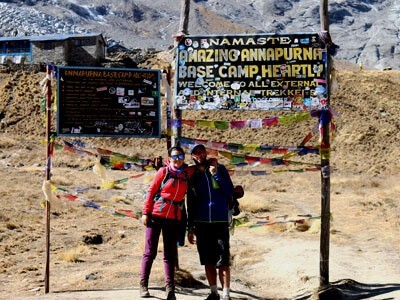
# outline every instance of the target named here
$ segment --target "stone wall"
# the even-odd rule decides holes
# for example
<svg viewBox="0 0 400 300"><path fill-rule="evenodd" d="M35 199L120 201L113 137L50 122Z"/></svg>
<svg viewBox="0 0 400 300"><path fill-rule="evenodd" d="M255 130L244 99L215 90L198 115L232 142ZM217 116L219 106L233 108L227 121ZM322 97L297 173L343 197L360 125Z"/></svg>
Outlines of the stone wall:
<svg viewBox="0 0 400 300"><path fill-rule="evenodd" d="M66 42L64 41L41 41L39 42L32 42L32 57L33 63L44 63L48 62L51 63L64 65L67 63L66 58L65 52ZM53 45L55 47L49 47Z"/></svg>

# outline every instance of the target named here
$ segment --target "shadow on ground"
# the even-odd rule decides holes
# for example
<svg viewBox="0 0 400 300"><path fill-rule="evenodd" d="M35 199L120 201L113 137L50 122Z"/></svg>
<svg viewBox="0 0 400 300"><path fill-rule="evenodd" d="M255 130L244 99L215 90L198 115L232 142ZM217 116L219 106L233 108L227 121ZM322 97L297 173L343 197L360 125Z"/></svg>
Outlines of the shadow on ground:
<svg viewBox="0 0 400 300"><path fill-rule="evenodd" d="M368 284L360 283L351 279L345 279L330 283L328 287L320 288L311 294L307 295L302 295L295 298L295 300L304 300L311 299L330 300L334 299L337 300L354 300L372 298L370 297L378 296L396 291L400 291L400 284L395 283L381 284ZM387 300L393 300L396 298L390 297L383 299Z"/></svg>

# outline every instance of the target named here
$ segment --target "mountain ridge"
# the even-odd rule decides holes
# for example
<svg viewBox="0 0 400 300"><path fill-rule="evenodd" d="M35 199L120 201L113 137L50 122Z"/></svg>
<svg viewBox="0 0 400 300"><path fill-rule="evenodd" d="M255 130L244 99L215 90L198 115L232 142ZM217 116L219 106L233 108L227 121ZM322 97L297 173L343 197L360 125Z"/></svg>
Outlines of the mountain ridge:
<svg viewBox="0 0 400 300"><path fill-rule="evenodd" d="M80 0L69 1L51 0L2 0L0 4L0 36L36 35L93 32L100 32L108 38L116 40L128 48L154 48L158 50L165 50L174 43L172 37L179 29L181 2L171 3L166 0L162 0L150 2L145 0L130 1ZM400 53L400 4L393 1L374 0L350 1L334 0L329 3L328 15L330 23L329 30L334 43L340 46L337 58L371 69L400 68L400 61L395 59ZM280 34L302 32L315 32L320 30L319 2L310 0L271 0L267 1L257 0L198 0L190 2L189 33L197 35L246 33L250 34L271 33Z"/></svg>

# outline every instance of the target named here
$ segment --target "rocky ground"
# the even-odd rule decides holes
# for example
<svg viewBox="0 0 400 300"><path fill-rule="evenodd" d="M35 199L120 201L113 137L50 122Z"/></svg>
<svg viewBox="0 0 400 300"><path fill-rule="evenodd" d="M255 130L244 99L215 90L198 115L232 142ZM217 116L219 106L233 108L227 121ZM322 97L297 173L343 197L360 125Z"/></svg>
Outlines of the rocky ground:
<svg viewBox="0 0 400 300"><path fill-rule="evenodd" d="M335 293L344 299L359 299L367 297L400 297L399 269L400 265L400 210L398 202L400 171L400 129L398 97L400 84L400 71L367 71L337 63L336 77L338 86L331 99L331 106L337 113L335 119L336 129L332 143L331 210L330 292ZM75 295L67 292L89 290L105 291L103 296L96 294L97 299L111 299L110 290L115 289L136 293L141 255L143 247L143 227L135 218L117 217L109 211L121 208L139 211L151 174L131 179L110 189L98 189L103 179L93 171L96 159L56 149L52 163L52 183L71 191L87 188L80 201L68 201L61 190L54 192L61 197L51 200L51 238L50 291L60 299L73 299ZM319 284L319 224L321 193L320 174L316 172L284 173L265 176L232 176L234 183L245 185L246 195L242 200L243 210L241 217L246 216L252 225L259 221L282 221L278 224L253 227L237 227L232 237L232 288L237 292L234 299L310 299ZM38 83L44 78L44 73L18 72L0 69L0 163L1 167L0 232L0 294L2 299L23 299L42 298L44 293L45 229L42 187L46 162L44 118L41 108L42 92ZM204 138L241 143L249 142L282 145L297 145L315 124L315 119L310 121L258 130L251 129L220 131L201 128L184 127L183 136ZM181 300L185 293L199 299L205 298L206 290L204 273L198 262L196 249L187 245L179 249L181 271L177 273ZM165 139L88 139L82 139L89 145L133 156L148 157L165 156ZM184 112L183 118L229 120L268 116L269 112L233 112L229 114L214 112ZM152 289L159 289L163 284L161 252L152 272ZM115 180L140 174L134 171L106 171L107 180ZM165 62L165 54L160 54L147 63L155 65ZM89 201L100 205L100 210L89 207ZM318 144L318 137L314 137L309 144ZM305 221L301 225L293 221L300 218ZM316 219L302 216L309 214ZM318 157L309 158L318 162Z"/></svg>

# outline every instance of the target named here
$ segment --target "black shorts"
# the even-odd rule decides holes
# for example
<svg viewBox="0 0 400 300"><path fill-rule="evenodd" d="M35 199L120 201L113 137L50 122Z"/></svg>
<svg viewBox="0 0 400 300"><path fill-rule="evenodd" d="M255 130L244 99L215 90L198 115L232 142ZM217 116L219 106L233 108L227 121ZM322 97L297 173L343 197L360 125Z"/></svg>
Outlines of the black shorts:
<svg viewBox="0 0 400 300"><path fill-rule="evenodd" d="M230 236L228 223L195 223L195 231L197 243L197 247L200 259L201 265L210 264L216 265L217 267L230 265L230 249L229 240Z"/></svg>

